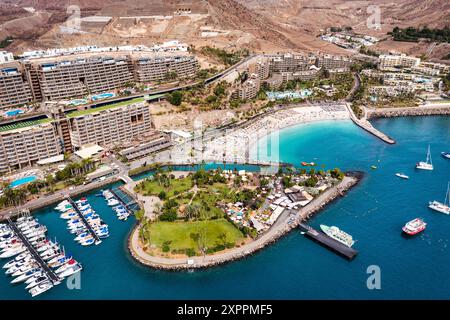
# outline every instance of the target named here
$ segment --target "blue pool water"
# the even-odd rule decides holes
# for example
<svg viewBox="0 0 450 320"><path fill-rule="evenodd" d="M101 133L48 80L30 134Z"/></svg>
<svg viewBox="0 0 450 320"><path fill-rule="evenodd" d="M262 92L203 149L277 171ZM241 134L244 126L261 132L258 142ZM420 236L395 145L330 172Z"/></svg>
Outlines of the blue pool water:
<svg viewBox="0 0 450 320"><path fill-rule="evenodd" d="M116 95L113 93L105 93L101 94L92 96L92 100L94 101L110 98L114 97Z"/></svg>
<svg viewBox="0 0 450 320"><path fill-rule="evenodd" d="M34 181L38 179L37 178L36 176L28 176L26 177L22 177L24 178L17 179L11 182L9 186L12 188L21 186L23 185Z"/></svg>
<svg viewBox="0 0 450 320"><path fill-rule="evenodd" d="M13 110L5 112L6 116L11 117L17 116L17 115L25 113L22 111L24 110L17 109L15 110Z"/></svg>
<svg viewBox="0 0 450 320"><path fill-rule="evenodd" d="M372 124L397 140L396 145L387 145L346 121L305 124L283 130L280 135L281 159L288 162L312 161L331 167L339 167L349 170L361 170L367 173L362 181L342 198L328 206L309 222L315 228L322 224L335 225L352 234L357 241L355 247L360 253L351 263L314 243L295 231L257 254L240 261L203 271L173 273L148 269L134 262L126 251L126 239L134 223L132 219L124 222L118 220L103 198L95 196L96 189L87 195L90 202L109 225L111 236L100 245L86 248L75 244L72 237L65 229L65 223L52 208L40 210L36 217L49 228L49 236L57 238L84 266L81 276L81 290L68 290L63 283L37 299L208 299L219 298L242 299L248 298L275 299L390 299L401 298L424 299L450 299L450 217L427 209L428 200L443 200L450 173L450 161L440 156L440 151L450 150L450 117L379 119ZM0 299L31 299L21 285L11 286L3 272L0 276ZM425 232L415 238L406 238L401 235L401 227L410 219L420 216L429 224ZM367 290L367 267L375 264L381 268L381 290ZM432 172L416 171L413 164L425 158L428 144L430 144L435 168ZM410 180L399 180L394 174L401 171L410 176ZM377 164L378 170L369 170L372 164ZM263 146L268 141L260 141Z"/></svg>

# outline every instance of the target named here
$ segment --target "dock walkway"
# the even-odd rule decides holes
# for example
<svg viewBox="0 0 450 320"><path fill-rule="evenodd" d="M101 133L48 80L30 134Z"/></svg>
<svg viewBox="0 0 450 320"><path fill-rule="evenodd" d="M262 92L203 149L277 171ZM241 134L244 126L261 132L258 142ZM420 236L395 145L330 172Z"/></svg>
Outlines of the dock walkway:
<svg viewBox="0 0 450 320"><path fill-rule="evenodd" d="M27 238L28 237L25 237L21 231L11 219L8 219L9 226L13 229L14 233L18 236L27 249L33 257L34 259L40 266L48 276L51 281L52 281L53 285L55 285L59 284L61 280L56 273L52 271L50 267L47 264L42 258L37 251L31 244Z"/></svg>
<svg viewBox="0 0 450 320"><path fill-rule="evenodd" d="M67 197L67 199L70 203L81 219L86 228L93 238L94 238L96 246L102 242L99 238L95 232L92 228L92 227L84 216L79 209L76 203L69 197Z"/></svg>

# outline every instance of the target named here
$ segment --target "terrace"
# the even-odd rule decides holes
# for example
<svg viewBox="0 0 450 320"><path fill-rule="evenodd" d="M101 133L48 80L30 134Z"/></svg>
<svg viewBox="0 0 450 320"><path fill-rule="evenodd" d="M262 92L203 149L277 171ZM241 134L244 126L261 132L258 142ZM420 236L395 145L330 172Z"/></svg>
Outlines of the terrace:
<svg viewBox="0 0 450 320"><path fill-rule="evenodd" d="M0 132L6 132L24 128L38 125L52 122L53 118L44 117L46 118L28 120L24 121L20 121L3 125L0 126Z"/></svg>

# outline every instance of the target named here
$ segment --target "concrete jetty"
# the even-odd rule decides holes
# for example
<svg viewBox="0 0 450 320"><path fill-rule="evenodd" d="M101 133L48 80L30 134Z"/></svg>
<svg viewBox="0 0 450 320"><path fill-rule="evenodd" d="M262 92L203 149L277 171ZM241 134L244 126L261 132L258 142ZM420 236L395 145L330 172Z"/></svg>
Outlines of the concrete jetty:
<svg viewBox="0 0 450 320"><path fill-rule="evenodd" d="M351 120L358 126L370 133L376 137L389 144L395 144L396 142L392 138L380 131L373 127L371 123L367 120L367 112L365 108L364 109L365 113L362 119L358 119L349 105L347 105L347 109L349 110Z"/></svg>

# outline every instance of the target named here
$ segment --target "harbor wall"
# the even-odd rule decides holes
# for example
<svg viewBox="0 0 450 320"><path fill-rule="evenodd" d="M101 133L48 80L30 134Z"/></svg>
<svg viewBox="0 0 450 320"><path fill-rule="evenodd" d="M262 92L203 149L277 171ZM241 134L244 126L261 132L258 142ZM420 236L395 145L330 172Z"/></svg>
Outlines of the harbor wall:
<svg viewBox="0 0 450 320"><path fill-rule="evenodd" d="M314 200L304 208L300 209L296 218L291 224L286 224L276 230L270 230L255 240L241 247L232 249L227 253L205 256L202 261L196 260L194 264L188 264L186 260L193 259L201 259L201 257L195 257L183 259L172 259L149 256L145 257L141 256L134 246L137 245L139 224L136 224L128 239L128 250L131 256L137 261L143 265L156 269L172 271L178 271L208 268L228 263L245 258L256 253L275 242L297 227L303 222L307 220L327 206L331 202L336 199L345 195L345 192L357 185L363 176L363 172L348 172L346 178L336 186L327 191Z"/></svg>
<svg viewBox="0 0 450 320"><path fill-rule="evenodd" d="M413 116L421 116L444 115L450 115L450 105L443 105L445 106L425 107L417 107L395 108L390 108L371 110L367 110L367 119L382 118L398 117Z"/></svg>

